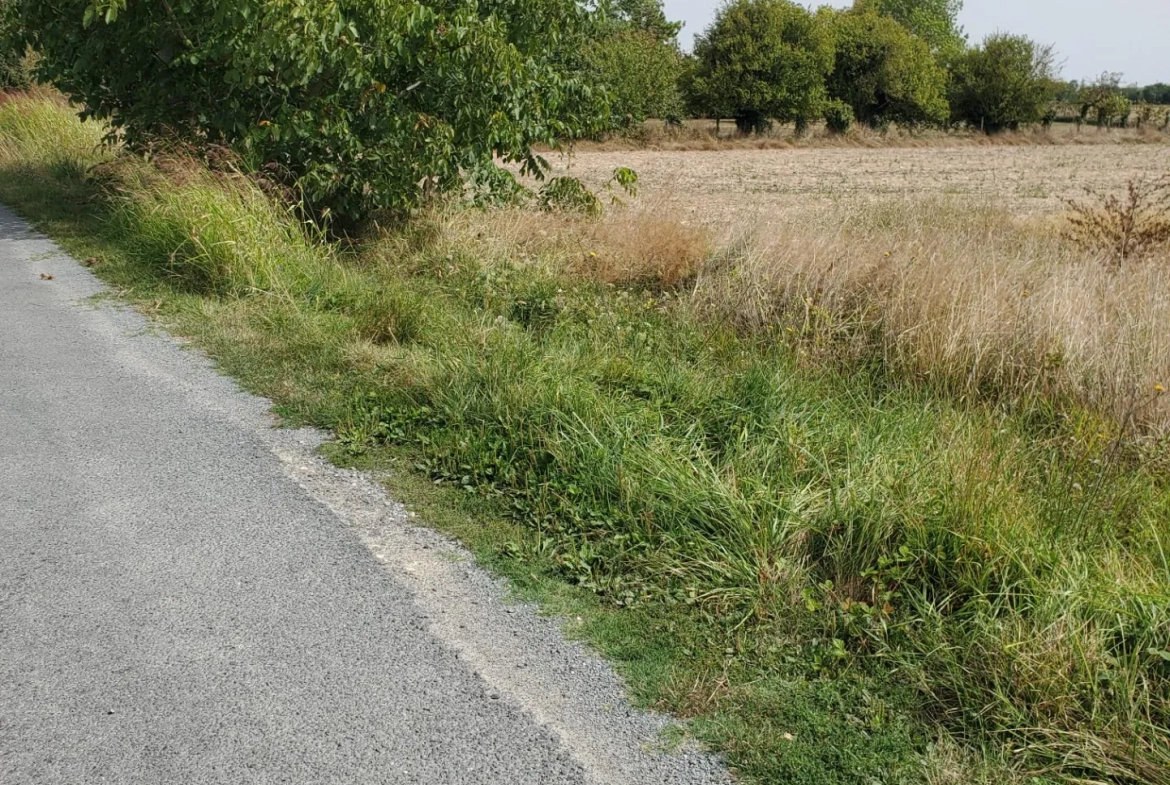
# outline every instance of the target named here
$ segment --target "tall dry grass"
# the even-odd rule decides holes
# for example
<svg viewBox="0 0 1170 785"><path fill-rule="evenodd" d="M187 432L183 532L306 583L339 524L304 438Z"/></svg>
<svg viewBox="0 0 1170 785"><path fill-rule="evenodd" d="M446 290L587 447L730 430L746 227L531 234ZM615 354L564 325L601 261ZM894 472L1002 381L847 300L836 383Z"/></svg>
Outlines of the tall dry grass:
<svg viewBox="0 0 1170 785"><path fill-rule="evenodd" d="M1117 421L1164 429L1170 424L1170 396L1160 395L1160 387L1170 385L1170 249L1145 261L1114 269L1104 251L1088 251L1062 237L1062 219L1024 222L996 208L974 208L962 202L910 200L842 205L820 214L774 219L764 231L747 224L731 228L718 244L721 249L703 269L695 287L696 304L712 317L730 321L743 330L779 330L817 351L843 353L852 358L879 357L891 371L941 386L961 396L1043 397L1089 405Z"/></svg>
<svg viewBox="0 0 1170 785"><path fill-rule="evenodd" d="M570 213L540 212L519 208L489 211L440 211L432 214L428 241L447 254L474 249L476 254L501 263L536 264L604 284L673 289L694 280L713 252L710 234L704 227L682 224L664 209L635 207L609 210L602 219Z"/></svg>
<svg viewBox="0 0 1170 785"><path fill-rule="evenodd" d="M1067 239L1065 218L1019 219L1002 210L956 201L909 198L877 202L843 201L831 210L744 217L735 224L717 229L680 223L663 204L612 210L602 219L518 210L443 213L435 218L433 239L450 252L471 247L486 258L555 266L576 276L605 283L677 290L706 318L732 324L742 332L771 333L797 343L814 358L883 364L884 372L932 385L960 398L1024 402L1048 401L1086 406L1107 416L1119 428L1161 433L1170 427L1170 379L1170 248L1145 260L1116 268L1107 249L1086 249Z"/></svg>

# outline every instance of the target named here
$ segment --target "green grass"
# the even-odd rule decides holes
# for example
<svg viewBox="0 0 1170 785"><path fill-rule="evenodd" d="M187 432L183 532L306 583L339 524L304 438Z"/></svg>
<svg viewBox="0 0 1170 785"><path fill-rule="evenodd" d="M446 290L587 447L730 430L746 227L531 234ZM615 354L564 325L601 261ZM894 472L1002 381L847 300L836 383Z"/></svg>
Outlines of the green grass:
<svg viewBox="0 0 1170 785"><path fill-rule="evenodd" d="M1165 477L1106 438L1097 414L1053 405L1003 411L889 377L878 364L816 365L771 335L741 335L703 320L680 292L606 286L569 277L555 259L514 260L484 245L435 242L443 228L425 217L393 237L350 250L323 245L242 178L213 175L186 161L150 166L96 149L99 134L44 97L0 102L0 197L81 258L96 257L98 275L176 332L190 337L248 389L272 398L287 420L335 430L334 460L395 471L391 488L430 523L460 536L487 563L552 612L583 620L571 627L618 664L638 700L694 718L690 732L727 752L744 781L761 783L1170 782L1170 494Z"/></svg>

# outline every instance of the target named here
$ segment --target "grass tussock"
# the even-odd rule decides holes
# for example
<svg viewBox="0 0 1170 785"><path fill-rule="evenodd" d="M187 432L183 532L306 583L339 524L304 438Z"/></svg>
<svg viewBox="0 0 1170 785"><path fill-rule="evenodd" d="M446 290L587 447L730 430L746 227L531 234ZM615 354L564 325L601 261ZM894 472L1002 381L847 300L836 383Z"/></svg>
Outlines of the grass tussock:
<svg viewBox="0 0 1170 785"><path fill-rule="evenodd" d="M1155 425L1164 414L1151 383L1166 369L1167 348L1156 323L1167 287L1156 263L1114 272L1055 236L988 210L963 213L943 203L887 203L804 221L767 237L712 238L642 210L615 211L601 220L514 212L443 212L355 248L324 245L244 178L145 163L88 145L99 134L40 101L0 103L0 197L32 216L73 249L100 258L99 273L198 343L250 388L272 397L288 418L333 428L350 458L394 455L433 484L514 525L495 553L521 576L568 582L602 600L595 617L637 620L599 635L647 700L695 718L695 733L727 750L744 781L809 783L896 782L1170 783L1170 492L1163 463L1138 450L1118 411ZM53 142L12 131L34 119Z"/></svg>
<svg viewBox="0 0 1170 785"><path fill-rule="evenodd" d="M311 238L311 228L296 221L294 212L277 204L238 174L214 173L189 158L161 157L149 164L120 159L109 171L97 170L96 177L107 176L113 199L112 217L121 233L135 237L132 255L143 264L161 265L161 272L172 277L177 284L203 294L242 295L257 293L285 299L296 298L337 271L326 265L319 244Z"/></svg>

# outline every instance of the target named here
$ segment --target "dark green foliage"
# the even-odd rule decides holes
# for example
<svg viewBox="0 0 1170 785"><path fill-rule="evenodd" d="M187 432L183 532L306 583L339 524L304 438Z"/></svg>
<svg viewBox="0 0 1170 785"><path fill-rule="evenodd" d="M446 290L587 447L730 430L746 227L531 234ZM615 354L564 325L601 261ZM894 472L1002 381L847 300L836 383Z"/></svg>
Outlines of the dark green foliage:
<svg viewBox="0 0 1170 785"><path fill-rule="evenodd" d="M839 13L827 12L826 17L833 30L836 43L836 57L834 69L828 81L829 95L850 105L858 121L873 126L883 126L891 122L903 124L941 124L947 120L950 111L946 98L947 76L924 41L916 37L894 19L869 11L855 9Z"/></svg>
<svg viewBox="0 0 1170 785"><path fill-rule="evenodd" d="M1160 83L1146 86L1140 89L1140 95L1126 95L1133 101L1142 101L1148 103L1166 105L1170 104L1170 84Z"/></svg>
<svg viewBox="0 0 1170 785"><path fill-rule="evenodd" d="M675 44L683 23L667 21L661 0L614 0L601 6L603 12L618 23L622 28L635 30L650 34L658 41L665 44Z"/></svg>
<svg viewBox="0 0 1170 785"><path fill-rule="evenodd" d="M855 114L850 105L837 99L832 99L825 103L824 118L826 127L829 131L839 134L847 133L851 128L855 120Z"/></svg>
<svg viewBox="0 0 1170 785"><path fill-rule="evenodd" d="M234 146L251 165L294 183L316 215L353 223L379 209L405 210L462 185L461 172L492 166L493 158L520 162L528 172L540 172L543 163L532 151L533 143L552 143L596 129L604 118L604 100L580 79L566 77L554 62L558 48L575 41L590 21L572 0L455 0L437 5L410 0L182 0L172 3L18 0L31 40L43 55L40 73L85 107L84 114L107 120L133 146L158 135Z"/></svg>
<svg viewBox="0 0 1170 785"><path fill-rule="evenodd" d="M31 86L31 75L26 65L26 50L17 7L9 0L0 0L0 90L11 89L26 89Z"/></svg>
<svg viewBox="0 0 1170 785"><path fill-rule="evenodd" d="M825 79L833 66L833 48L830 32L802 7L786 0L734 0L720 10L714 22L695 42L696 67L692 90L705 114L734 117L740 131L745 133L765 131L772 120L795 122L800 129L820 114L825 97Z"/></svg>
<svg viewBox="0 0 1170 785"><path fill-rule="evenodd" d="M993 34L957 59L952 70L951 102L953 118L990 134L1041 122L1060 88L1056 78L1055 56L1052 47L1039 44L1023 36Z"/></svg>

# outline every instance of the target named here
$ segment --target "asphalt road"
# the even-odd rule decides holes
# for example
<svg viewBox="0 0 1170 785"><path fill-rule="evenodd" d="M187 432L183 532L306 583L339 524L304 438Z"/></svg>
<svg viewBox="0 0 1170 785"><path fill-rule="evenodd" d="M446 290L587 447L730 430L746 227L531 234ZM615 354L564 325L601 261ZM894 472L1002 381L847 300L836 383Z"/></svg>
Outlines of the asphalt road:
<svg viewBox="0 0 1170 785"><path fill-rule="evenodd" d="M90 274L0 207L0 783L451 783L708 782L723 777L705 755L686 759L645 753L648 722L636 712L592 741L585 710L569 722L522 681L490 681L491 665L518 656L458 639L475 635L478 613L471 609L447 639L432 617L447 613L444 601L417 602L422 585L394 569L394 547L363 540L363 536L291 473L268 436L267 402L241 393L196 354L149 330L138 314L86 299L101 288ZM571 692L576 659L550 666L534 651L529 667ZM479 606L480 588L458 588L432 570L467 610ZM579 658L579 651L549 644L559 657ZM524 652L526 631L484 633L517 638ZM610 753L624 759L608 771Z"/></svg>

